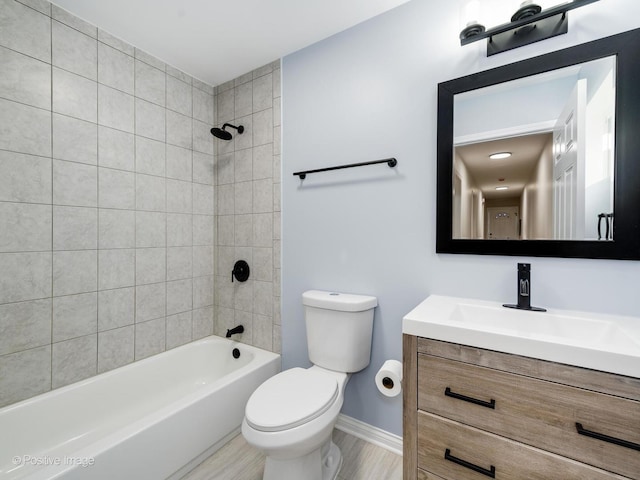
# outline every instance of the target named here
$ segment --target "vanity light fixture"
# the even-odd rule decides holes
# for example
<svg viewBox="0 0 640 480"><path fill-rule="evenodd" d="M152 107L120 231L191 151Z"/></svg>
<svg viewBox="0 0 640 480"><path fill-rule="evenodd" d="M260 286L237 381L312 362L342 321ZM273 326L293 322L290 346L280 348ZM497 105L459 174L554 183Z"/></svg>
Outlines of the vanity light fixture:
<svg viewBox="0 0 640 480"><path fill-rule="evenodd" d="M575 0L543 10L540 6L530 0L526 0L521 5L519 9L512 15L510 23L506 23L487 30L484 26L474 21L461 31L460 38L461 45L466 45L487 37L487 56L489 56L559 35L567 33L568 29L568 11L600 0Z"/></svg>
<svg viewBox="0 0 640 480"><path fill-rule="evenodd" d="M495 160L508 158L512 156L512 153L510 152L499 152L489 155L489 157L490 159Z"/></svg>

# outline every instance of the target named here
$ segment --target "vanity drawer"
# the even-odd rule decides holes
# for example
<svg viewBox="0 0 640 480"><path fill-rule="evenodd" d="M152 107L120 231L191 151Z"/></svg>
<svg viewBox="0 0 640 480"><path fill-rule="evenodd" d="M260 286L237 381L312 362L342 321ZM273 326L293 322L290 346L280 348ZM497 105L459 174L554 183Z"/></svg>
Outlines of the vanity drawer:
<svg viewBox="0 0 640 480"><path fill-rule="evenodd" d="M417 469L417 480L446 480L442 477L438 476L430 472L421 469Z"/></svg>
<svg viewBox="0 0 640 480"><path fill-rule="evenodd" d="M640 479L640 451L635 449L640 442L640 402L537 379L428 355L420 354L418 358L418 409L454 420L552 452L636 479ZM587 435L588 432L595 432L631 443L627 447ZM578 434L578 424L582 424L583 434Z"/></svg>
<svg viewBox="0 0 640 480"><path fill-rule="evenodd" d="M418 468L428 472L432 472L439 477L417 476L426 479L441 477L445 480L480 480L490 478L496 478L502 480L608 480L626 478L615 474L547 452L450 420L423 412L418 412Z"/></svg>

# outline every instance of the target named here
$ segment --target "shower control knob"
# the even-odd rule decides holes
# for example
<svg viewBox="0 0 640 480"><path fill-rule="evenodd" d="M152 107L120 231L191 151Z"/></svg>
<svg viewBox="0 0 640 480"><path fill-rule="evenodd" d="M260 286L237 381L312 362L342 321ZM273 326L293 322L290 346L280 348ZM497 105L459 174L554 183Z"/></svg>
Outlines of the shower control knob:
<svg viewBox="0 0 640 480"><path fill-rule="evenodd" d="M247 262L243 260L238 260L234 265L232 272L232 282L234 281L234 277L240 282L244 282L248 279L250 274L250 270L249 266Z"/></svg>

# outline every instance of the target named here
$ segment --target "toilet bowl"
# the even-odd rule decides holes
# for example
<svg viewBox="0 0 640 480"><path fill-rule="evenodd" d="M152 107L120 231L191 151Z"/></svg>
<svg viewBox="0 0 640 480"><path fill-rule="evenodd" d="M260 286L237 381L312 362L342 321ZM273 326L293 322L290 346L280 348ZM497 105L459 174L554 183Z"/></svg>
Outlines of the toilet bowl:
<svg viewBox="0 0 640 480"><path fill-rule="evenodd" d="M290 480L303 478L307 480L332 480L337 476L342 460L340 452L331 440L331 435L344 400L344 389L348 380L349 374L329 371L313 365L310 369L294 368L285 371L269 379L256 390L247 404L245 417L242 424L242 433L247 442L266 454L264 480Z"/></svg>
<svg viewBox="0 0 640 480"><path fill-rule="evenodd" d="M303 294L309 356L314 365L307 369L296 367L282 372L264 382L252 395L248 401L242 426L242 433L247 443L264 452L266 456L263 480L335 480L341 467L342 457L339 449L332 441L332 432L343 403L345 387L352 373L363 369L369 364L373 321L373 310L377 304L376 297L317 291L308 291Z"/></svg>

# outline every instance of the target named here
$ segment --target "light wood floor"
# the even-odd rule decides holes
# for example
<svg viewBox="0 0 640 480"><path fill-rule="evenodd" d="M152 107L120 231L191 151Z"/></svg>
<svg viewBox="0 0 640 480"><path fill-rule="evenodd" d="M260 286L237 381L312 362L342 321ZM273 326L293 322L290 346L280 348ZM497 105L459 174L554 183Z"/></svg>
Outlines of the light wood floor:
<svg viewBox="0 0 640 480"><path fill-rule="evenodd" d="M334 430L333 439L340 449L343 456L343 464L337 480L402 480L402 457L382 448L369 443L338 430ZM182 480L261 480L264 466L264 455L246 443L243 437L239 434L184 477Z"/></svg>

